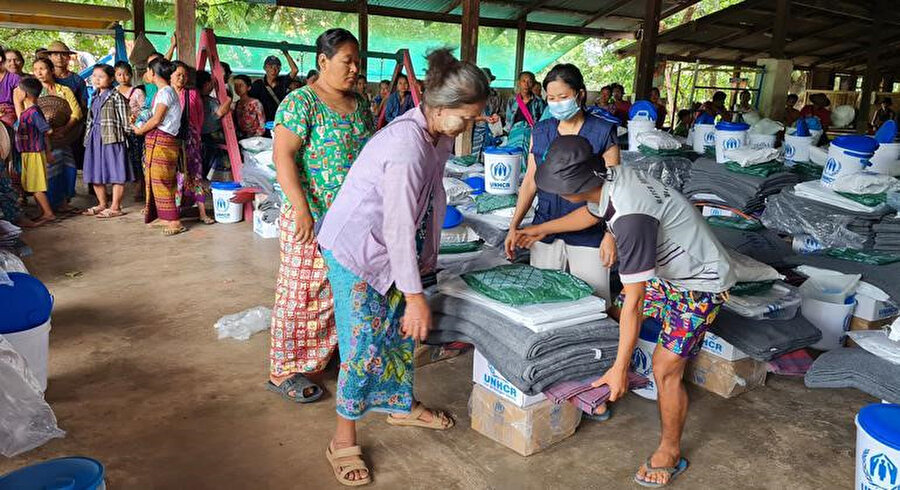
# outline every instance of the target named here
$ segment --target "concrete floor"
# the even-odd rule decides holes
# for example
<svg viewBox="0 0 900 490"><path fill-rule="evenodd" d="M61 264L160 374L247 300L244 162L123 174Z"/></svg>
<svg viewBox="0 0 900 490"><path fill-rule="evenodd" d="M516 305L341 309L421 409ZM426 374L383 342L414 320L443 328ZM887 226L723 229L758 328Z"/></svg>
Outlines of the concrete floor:
<svg viewBox="0 0 900 490"><path fill-rule="evenodd" d="M220 316L258 305L271 305L278 258L277 241L255 237L249 224L205 226L194 224L188 233L170 239L144 227L137 206L125 218L108 221L78 216L25 234L36 253L25 262L32 273L44 281L55 295L47 398L67 436L16 458L0 460L0 473L53 457L84 454L101 460L108 470L108 489L226 489L339 488L323 455L334 421L333 397L312 405L294 405L265 390L269 336L261 332L248 341L218 340L212 325ZM380 416L370 416L361 423L361 442L375 474L375 488L636 488L631 475L655 446L658 428L655 404L632 395L616 405L616 416L605 424L583 423L573 438L526 459L470 430L466 405L471 386L471 354L420 369L416 392L426 403L451 410L458 417L458 426L445 434L388 426ZM799 379L770 376L768 386L729 401L691 386L692 407L684 442L692 467L674 487L709 489L811 489L851 487L854 476L855 412L874 399L853 390L807 390ZM333 367L323 380L329 393L334 389L336 374Z"/></svg>

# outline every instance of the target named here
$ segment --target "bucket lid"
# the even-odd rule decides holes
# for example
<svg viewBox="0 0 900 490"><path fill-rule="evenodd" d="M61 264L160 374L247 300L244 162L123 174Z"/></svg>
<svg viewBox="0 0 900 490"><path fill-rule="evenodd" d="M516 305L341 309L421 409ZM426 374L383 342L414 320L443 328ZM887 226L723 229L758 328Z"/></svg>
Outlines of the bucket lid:
<svg viewBox="0 0 900 490"><path fill-rule="evenodd" d="M212 182L209 186L213 189L222 190L226 190L230 191L235 190L242 188L241 184L237 182L229 181L227 182Z"/></svg>
<svg viewBox="0 0 900 490"><path fill-rule="evenodd" d="M647 100L640 100L631 105L629 112L629 119L633 120L637 117L649 120L656 121L658 116L656 106L651 102Z"/></svg>
<svg viewBox="0 0 900 490"><path fill-rule="evenodd" d="M37 464L24 467L0 477L0 490L44 489L61 490L94 490L103 483L104 473L104 467L100 462L91 458L81 457L67 457L47 461Z"/></svg>
<svg viewBox="0 0 900 490"><path fill-rule="evenodd" d="M485 181L483 177L479 176L473 176L464 180L465 183L470 186L474 190L470 193L473 195L479 195L483 193L485 189Z"/></svg>
<svg viewBox="0 0 900 490"><path fill-rule="evenodd" d="M509 147L492 146L484 148L484 154L501 155L520 155L522 151L521 148L515 147Z"/></svg>
<svg viewBox="0 0 900 490"><path fill-rule="evenodd" d="M51 294L43 283L36 278L28 274L17 272L8 272L9 278L13 281L13 286L0 286L0 304L4 305L3 321L0 325L0 334L16 333L42 325L48 321L52 310L53 300Z"/></svg>
<svg viewBox="0 0 900 490"><path fill-rule="evenodd" d="M595 106L590 106L585 109L588 113L601 119L612 124L621 125L621 120L615 116L607 110L603 108Z"/></svg>
<svg viewBox="0 0 900 490"><path fill-rule="evenodd" d="M892 143L896 137L898 132L898 127L896 121L891 119L882 124L874 136L877 141L882 144L888 143Z"/></svg>
<svg viewBox="0 0 900 490"><path fill-rule="evenodd" d="M733 122L723 121L716 124L716 130L727 131L745 131L750 129L750 125L746 123L740 122Z"/></svg>
<svg viewBox="0 0 900 490"><path fill-rule="evenodd" d="M707 112L702 112L697 118L694 125L715 125L715 117Z"/></svg>
<svg viewBox="0 0 900 490"><path fill-rule="evenodd" d="M841 136L834 139L831 146L836 146L842 149L850 150L856 152L866 154L873 154L879 145L875 139L869 136L857 135L849 135L845 136Z"/></svg>
<svg viewBox="0 0 900 490"><path fill-rule="evenodd" d="M442 229L448 229L455 228L461 224L463 220L463 216L461 212L454 206L447 206L443 224Z"/></svg>
<svg viewBox="0 0 900 490"><path fill-rule="evenodd" d="M900 405L892 404L875 403L862 408L857 417L857 421L859 425L864 431L884 445L891 447L896 450L900 450Z"/></svg>

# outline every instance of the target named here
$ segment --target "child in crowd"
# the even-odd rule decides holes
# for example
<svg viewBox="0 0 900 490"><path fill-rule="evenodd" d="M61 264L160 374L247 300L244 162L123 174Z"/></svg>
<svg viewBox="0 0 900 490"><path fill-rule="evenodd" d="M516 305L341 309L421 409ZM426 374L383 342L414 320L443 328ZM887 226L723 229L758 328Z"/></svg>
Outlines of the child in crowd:
<svg viewBox="0 0 900 490"><path fill-rule="evenodd" d="M235 118L239 134L241 138L246 138L256 136L263 136L265 132L265 116L262 104L259 100L254 98L249 95L251 84L250 78L245 75L236 75L233 82L235 94L239 97L235 109Z"/></svg>
<svg viewBox="0 0 900 490"><path fill-rule="evenodd" d="M217 94L218 98L211 96L216 83L209 72L202 70L196 73L196 85L200 92L204 109L204 116L201 137L203 148L202 176L207 179L211 169L221 167L221 163L224 157L224 152L220 146L226 142L222 128L222 119L231 113L231 102L230 97L223 93Z"/></svg>
<svg viewBox="0 0 900 490"><path fill-rule="evenodd" d="M372 110L377 119L383 107L391 93L391 82L387 80L382 80L379 84L379 93L373 98L372 105Z"/></svg>
<svg viewBox="0 0 900 490"><path fill-rule="evenodd" d="M134 173L129 161L127 151L127 134L130 124L128 101L113 85L116 74L112 66L105 64L94 65L92 77L94 92L87 118L87 129L85 135L85 159L83 171L83 179L85 183L92 185L99 204L90 208L82 214L101 218L112 218L124 215L121 204L124 193L124 183L134 181ZM107 197L106 184L112 184L112 203L110 207Z"/></svg>
<svg viewBox="0 0 900 490"><path fill-rule="evenodd" d="M673 131L673 135L686 138L688 135L693 119L691 110L685 109L680 109L677 114L678 121Z"/></svg>
<svg viewBox="0 0 900 490"><path fill-rule="evenodd" d="M25 77L19 83L18 90L15 91L14 100L18 118L18 125L15 136L16 147L21 157L22 170L21 175L21 184L25 192L32 193L43 214L35 220L35 225L40 225L56 219L46 194L47 184L46 165L53 162L50 152L49 135L52 131L41 110L37 105L37 100L42 90L42 83L33 77Z"/></svg>

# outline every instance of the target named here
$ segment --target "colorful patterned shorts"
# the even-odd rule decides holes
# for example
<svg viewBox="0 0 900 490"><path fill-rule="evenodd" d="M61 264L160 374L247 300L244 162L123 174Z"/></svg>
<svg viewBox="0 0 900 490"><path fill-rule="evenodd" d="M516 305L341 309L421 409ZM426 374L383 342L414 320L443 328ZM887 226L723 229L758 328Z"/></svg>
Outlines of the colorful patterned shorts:
<svg viewBox="0 0 900 490"><path fill-rule="evenodd" d="M714 322L724 300L723 294L680 290L674 286L660 279L654 278L647 282L643 310L643 316L657 318L663 325L658 341L666 350L685 358L693 358L698 354L702 346L703 337L707 330ZM621 294L615 301L616 306L621 307L625 298Z"/></svg>

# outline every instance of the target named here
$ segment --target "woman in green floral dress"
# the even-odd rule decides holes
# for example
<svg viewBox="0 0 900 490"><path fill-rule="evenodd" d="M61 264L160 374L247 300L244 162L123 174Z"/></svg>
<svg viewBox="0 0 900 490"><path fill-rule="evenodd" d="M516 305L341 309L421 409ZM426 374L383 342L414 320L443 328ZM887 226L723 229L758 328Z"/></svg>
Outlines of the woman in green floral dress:
<svg viewBox="0 0 900 490"><path fill-rule="evenodd" d="M317 59L321 74L317 82L292 92L282 101L275 118L273 155L282 199L280 226L281 261L276 287L276 297L271 328L270 373L267 388L295 402L316 401L322 394L321 388L309 381L304 375L323 371L337 346L332 291L326 276L325 262L319 251L314 231L315 223L323 219L354 160L374 129L374 124L366 103L354 92L359 66L359 43L351 33L343 29L330 29L317 39Z"/></svg>

